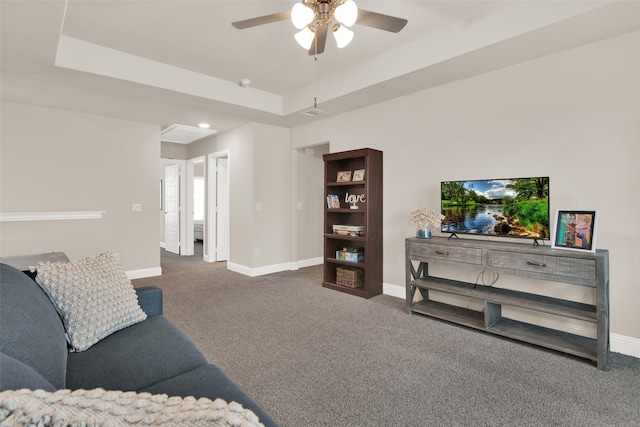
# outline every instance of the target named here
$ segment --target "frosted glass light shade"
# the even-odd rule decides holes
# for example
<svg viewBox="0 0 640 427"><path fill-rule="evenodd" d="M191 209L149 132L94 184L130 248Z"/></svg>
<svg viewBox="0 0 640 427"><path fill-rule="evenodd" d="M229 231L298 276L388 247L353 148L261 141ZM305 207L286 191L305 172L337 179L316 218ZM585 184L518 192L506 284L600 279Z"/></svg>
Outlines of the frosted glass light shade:
<svg viewBox="0 0 640 427"><path fill-rule="evenodd" d="M337 44L338 48L342 48L348 45L352 40L354 36L354 32L350 30L343 26L338 26L338 28L332 32Z"/></svg>
<svg viewBox="0 0 640 427"><path fill-rule="evenodd" d="M310 49L313 41L315 37L315 33L306 26L304 29L297 33L294 36L299 45L306 49Z"/></svg>
<svg viewBox="0 0 640 427"><path fill-rule="evenodd" d="M301 3L296 3L293 7L291 13L291 19L294 26L298 29L302 29L312 22L315 16L314 11L310 8Z"/></svg>
<svg viewBox="0 0 640 427"><path fill-rule="evenodd" d="M347 0L341 5L336 8L334 12L334 18L345 26L350 27L355 24L358 16L358 9L356 3L352 0Z"/></svg>

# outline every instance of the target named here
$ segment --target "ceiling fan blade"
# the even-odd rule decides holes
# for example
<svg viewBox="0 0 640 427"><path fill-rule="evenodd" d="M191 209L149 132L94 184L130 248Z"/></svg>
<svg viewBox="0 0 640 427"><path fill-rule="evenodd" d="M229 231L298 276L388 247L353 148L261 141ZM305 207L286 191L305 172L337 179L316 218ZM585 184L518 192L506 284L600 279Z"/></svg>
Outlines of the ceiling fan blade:
<svg viewBox="0 0 640 427"><path fill-rule="evenodd" d="M357 24L363 25L395 33L397 33L403 29L408 22L406 19L399 18L375 12L359 9L358 14Z"/></svg>
<svg viewBox="0 0 640 427"><path fill-rule="evenodd" d="M309 51L309 55L314 55L323 53L325 48L327 35L328 35L328 24L317 28L314 40Z"/></svg>
<svg viewBox="0 0 640 427"><path fill-rule="evenodd" d="M233 22L231 25L238 29L244 29L266 24L268 24L289 19L291 15L290 11L286 11L258 17L240 21Z"/></svg>

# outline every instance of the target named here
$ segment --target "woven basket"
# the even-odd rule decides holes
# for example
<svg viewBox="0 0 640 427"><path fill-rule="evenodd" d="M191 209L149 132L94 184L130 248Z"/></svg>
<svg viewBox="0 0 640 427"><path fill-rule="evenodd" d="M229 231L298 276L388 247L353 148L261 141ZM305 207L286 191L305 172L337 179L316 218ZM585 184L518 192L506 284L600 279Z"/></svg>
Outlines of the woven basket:
<svg viewBox="0 0 640 427"><path fill-rule="evenodd" d="M336 284L352 288L357 288L363 286L363 274L362 270L356 269L351 269L343 267L337 267L336 272Z"/></svg>

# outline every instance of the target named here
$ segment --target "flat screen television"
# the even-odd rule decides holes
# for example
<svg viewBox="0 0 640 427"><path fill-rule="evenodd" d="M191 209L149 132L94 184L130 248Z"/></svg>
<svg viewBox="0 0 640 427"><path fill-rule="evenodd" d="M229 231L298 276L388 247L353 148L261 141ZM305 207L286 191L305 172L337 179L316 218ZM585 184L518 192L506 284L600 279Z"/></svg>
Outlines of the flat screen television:
<svg viewBox="0 0 640 427"><path fill-rule="evenodd" d="M441 212L444 216L441 227L441 232L456 234L467 234L548 240L550 236L549 229L549 177L520 178L452 181L441 182Z"/></svg>

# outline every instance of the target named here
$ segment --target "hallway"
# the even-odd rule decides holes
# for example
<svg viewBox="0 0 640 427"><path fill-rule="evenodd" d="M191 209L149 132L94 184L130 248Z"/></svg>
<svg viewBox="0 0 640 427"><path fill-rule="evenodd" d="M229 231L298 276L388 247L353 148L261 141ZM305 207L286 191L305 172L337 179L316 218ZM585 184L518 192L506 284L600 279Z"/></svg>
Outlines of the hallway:
<svg viewBox="0 0 640 427"><path fill-rule="evenodd" d="M161 254L161 266L163 274L181 271L192 268L200 268L206 265L217 266L222 264L226 264L226 261L210 263L208 263L203 260L203 240L198 240L194 242L194 255L188 256L177 255L167 251L163 248L160 248Z"/></svg>

